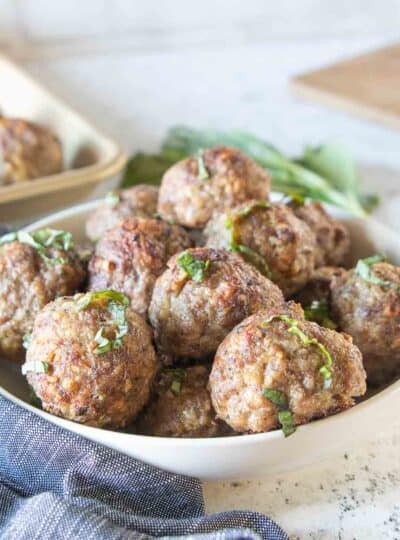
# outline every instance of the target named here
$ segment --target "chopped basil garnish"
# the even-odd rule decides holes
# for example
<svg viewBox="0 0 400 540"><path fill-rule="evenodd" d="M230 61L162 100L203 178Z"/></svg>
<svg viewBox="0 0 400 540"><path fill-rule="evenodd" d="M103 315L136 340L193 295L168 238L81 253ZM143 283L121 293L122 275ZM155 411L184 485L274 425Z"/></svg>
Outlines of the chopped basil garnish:
<svg viewBox="0 0 400 540"><path fill-rule="evenodd" d="M6 234L0 238L0 245L16 241L29 245L37 250L41 257L48 262L52 264L61 264L65 263L65 259L61 257L52 258L47 256L46 250L49 248L53 248L66 251L73 247L73 242L71 233L65 231L47 228L30 233L24 230Z"/></svg>
<svg viewBox="0 0 400 540"><path fill-rule="evenodd" d="M355 270L356 274L366 281L376 285L389 288L393 288L400 292L400 286L393 282L389 280L385 280L376 275L373 270L373 265L377 263L386 261L386 258L382 255L375 255L364 259L360 259L357 263Z"/></svg>
<svg viewBox="0 0 400 540"><path fill-rule="evenodd" d="M26 333L23 337L23 341L22 343L24 348L27 350L30 344L31 339L31 335L30 333Z"/></svg>
<svg viewBox="0 0 400 540"><path fill-rule="evenodd" d="M180 268L188 275L190 276L193 281L198 282L202 281L204 277L206 271L210 264L209 260L204 261L200 259L196 259L190 251L185 251L178 256L177 263Z"/></svg>
<svg viewBox="0 0 400 540"><path fill-rule="evenodd" d="M21 369L23 375L26 375L28 372L43 373L47 374L49 370L49 364L45 362L39 361L29 361L24 363Z"/></svg>
<svg viewBox="0 0 400 540"><path fill-rule="evenodd" d="M298 327L299 321L296 320L286 315L273 315L268 320L262 323L264 327L272 321L278 319L288 324L289 326L288 332L294 334L299 337L302 343L307 346L312 345L317 347L322 353L325 359L324 365L319 370L324 379L324 388L329 388L332 382L332 367L333 361L331 355L324 345L315 338L310 338Z"/></svg>
<svg viewBox="0 0 400 540"><path fill-rule="evenodd" d="M105 201L109 206L113 207L117 205L120 201L120 195L115 191L111 191L107 193L105 197Z"/></svg>
<svg viewBox="0 0 400 540"><path fill-rule="evenodd" d="M296 430L296 425L295 427L293 416L291 411L287 410L283 411L278 412L278 419L281 425L283 433L284 433L285 437L287 437L294 433Z"/></svg>
<svg viewBox="0 0 400 540"><path fill-rule="evenodd" d="M255 201L236 213L232 216L228 215L225 221L225 227L231 230L231 236L229 248L232 251L239 252L246 261L257 268L261 274L271 279L271 272L267 263L264 258L255 251L241 242L240 234L237 227L241 220L249 216L254 209L259 208L265 208L269 207L269 203L266 201Z"/></svg>
<svg viewBox="0 0 400 540"><path fill-rule="evenodd" d="M288 402L286 394L284 392L274 389L265 388L264 391L264 395L275 405L281 409L286 409L288 406Z"/></svg>
<svg viewBox="0 0 400 540"><path fill-rule="evenodd" d="M172 382L170 386L171 392L177 397L181 392L183 382L186 376L186 371L182 368L167 368L163 370L165 374L170 374L172 377Z"/></svg>
<svg viewBox="0 0 400 540"><path fill-rule="evenodd" d="M204 159L203 152L204 151L200 150L197 155L197 161L198 171L197 176L199 180L206 180L210 178L210 176L205 164Z"/></svg>
<svg viewBox="0 0 400 540"><path fill-rule="evenodd" d="M326 299L319 300L314 300L311 305L303 309L307 320L315 322L327 328L332 329L336 329L337 327L336 323L332 320L330 315L328 303Z"/></svg>
<svg viewBox="0 0 400 540"><path fill-rule="evenodd" d="M265 397L271 401L278 409L278 419L281 425L282 430L285 436L286 437L290 435L296 431L296 429L292 413L288 408L288 400L286 394L280 390L265 388L263 392Z"/></svg>
<svg viewBox="0 0 400 540"><path fill-rule="evenodd" d="M78 301L78 310L80 311L85 309L94 302L99 301L106 300L108 309L111 315L111 320L106 323L106 326L101 327L96 334L94 341L98 345L93 352L96 354L103 354L111 350L119 348L122 344L122 339L128 332L128 322L126 318L126 309L129 304L129 299L125 294L111 290L105 290L86 294ZM113 338L111 339L104 334L109 326L118 327L112 330Z"/></svg>

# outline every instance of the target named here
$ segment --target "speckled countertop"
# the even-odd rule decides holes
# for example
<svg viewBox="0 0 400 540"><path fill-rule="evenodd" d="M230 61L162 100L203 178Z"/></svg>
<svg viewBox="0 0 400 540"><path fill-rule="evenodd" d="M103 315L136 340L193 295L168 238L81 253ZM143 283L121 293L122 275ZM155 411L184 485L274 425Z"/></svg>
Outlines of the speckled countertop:
<svg viewBox="0 0 400 540"><path fill-rule="evenodd" d="M400 539L400 423L366 444L345 451L339 455L334 455L328 460L282 475L249 480L204 483L204 491L208 510L215 511L230 509L252 509L266 514L282 526L293 540L301 539L330 540L376 540L385 539L396 540ZM322 440L316 443L323 444Z"/></svg>

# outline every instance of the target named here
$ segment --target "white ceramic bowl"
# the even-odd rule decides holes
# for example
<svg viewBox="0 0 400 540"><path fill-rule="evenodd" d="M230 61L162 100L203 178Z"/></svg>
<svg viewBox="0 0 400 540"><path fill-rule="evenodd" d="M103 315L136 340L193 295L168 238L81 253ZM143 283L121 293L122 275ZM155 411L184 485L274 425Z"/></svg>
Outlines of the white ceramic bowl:
<svg viewBox="0 0 400 540"><path fill-rule="evenodd" d="M259 434L209 439L180 439L153 437L109 431L82 425L51 415L30 405L27 385L19 367L3 361L0 365L0 393L8 399L53 423L87 438L120 451L128 455L170 471L207 479L221 479L247 477L276 473L297 468L328 457L333 452L347 449L352 445L366 439L372 439L381 427L397 420L400 403L400 381L395 382L374 396L339 414L299 427L294 435L285 438L281 431ZM353 259L383 251L392 261L400 265L400 240L394 232L371 219L367 220L345 219L353 239ZM71 208L53 215L30 226L28 231L47 226L71 231L78 241L84 238L84 224L87 217L98 203L93 202Z"/></svg>

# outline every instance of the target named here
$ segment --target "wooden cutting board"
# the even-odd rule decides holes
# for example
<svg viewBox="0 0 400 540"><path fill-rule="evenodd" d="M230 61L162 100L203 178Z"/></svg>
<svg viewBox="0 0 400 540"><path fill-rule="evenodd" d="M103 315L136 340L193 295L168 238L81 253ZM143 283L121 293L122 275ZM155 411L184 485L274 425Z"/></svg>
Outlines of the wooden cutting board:
<svg viewBox="0 0 400 540"><path fill-rule="evenodd" d="M326 104L339 107L349 112L381 122L396 128L400 128L400 43L355 57L315 71L296 76L291 82L291 86L296 93Z"/></svg>

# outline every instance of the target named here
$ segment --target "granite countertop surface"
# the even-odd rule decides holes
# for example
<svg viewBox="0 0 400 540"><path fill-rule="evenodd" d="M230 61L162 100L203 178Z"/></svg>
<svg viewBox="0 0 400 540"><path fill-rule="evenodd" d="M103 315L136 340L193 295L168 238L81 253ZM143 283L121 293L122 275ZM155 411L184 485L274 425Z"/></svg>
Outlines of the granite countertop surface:
<svg viewBox="0 0 400 540"><path fill-rule="evenodd" d="M399 133L310 103L296 100L289 92L287 82L291 75L353 53L384 44L384 38L364 38L303 40L299 42L257 43L250 45L201 49L172 50L165 53L151 51L135 52L120 50L109 54L104 51L53 57L51 51L43 58L25 58L23 63L30 72L131 151L140 148L148 151L156 148L167 127L179 123L197 126L240 127L262 135L286 151L296 153L305 144L334 139L349 145L363 166L364 185L381 193L384 201L375 216L396 228L400 225L400 171ZM277 521L293 539L400 539L400 425L382 426L383 432L362 443L355 441L353 447L331 456L329 460L295 471L276 476L267 476L268 471L261 471L258 479L220 482L204 482L207 509L211 511L245 508L264 512Z"/></svg>

